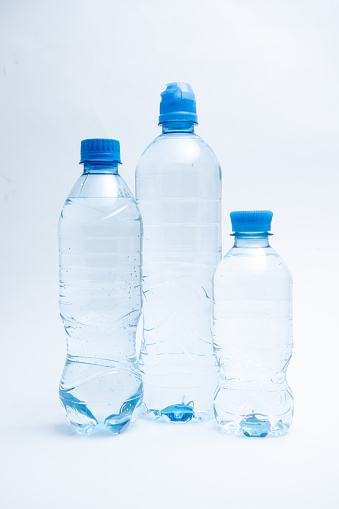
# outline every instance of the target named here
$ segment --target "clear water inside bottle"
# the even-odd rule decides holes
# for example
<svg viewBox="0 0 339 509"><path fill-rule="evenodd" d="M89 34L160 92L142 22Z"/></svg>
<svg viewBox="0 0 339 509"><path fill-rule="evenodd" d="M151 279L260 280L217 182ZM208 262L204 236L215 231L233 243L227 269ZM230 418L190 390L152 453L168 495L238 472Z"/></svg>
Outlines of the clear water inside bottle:
<svg viewBox="0 0 339 509"><path fill-rule="evenodd" d="M86 197L70 197L66 202L61 215L59 226L60 266L60 311L67 336L67 357L60 384L60 398L70 422L79 433L88 433L97 428L108 429L115 434L121 432L135 417L142 400L142 382L137 360L135 346L136 329L141 312L141 221L138 209L126 186L116 197L107 196L111 187L116 187L117 175L110 175L101 176L91 175L89 181L84 175L76 193ZM95 197L88 196L96 190L100 193L100 188L104 189L103 196Z"/></svg>
<svg viewBox="0 0 339 509"><path fill-rule="evenodd" d="M213 415L213 396L217 381L217 366L213 350L212 329L212 277L221 255L221 173L216 157L206 143L193 133L193 124L188 123L187 132L182 132L185 127L179 122L177 126L179 132L172 131L158 137L142 155L136 170L136 195L144 226L143 255L143 339L141 349L140 362L144 383L144 410L149 416L169 422L183 422L207 420Z"/></svg>
<svg viewBox="0 0 339 509"><path fill-rule="evenodd" d="M269 245L268 236L264 236L236 238L235 245L220 262L214 277L214 343L220 367L219 383L214 402L214 409L216 420L221 427L232 433L255 437L263 437L269 435L282 435L288 431L293 417L293 395L286 379L286 372L292 353L292 279L288 269L279 256Z"/></svg>

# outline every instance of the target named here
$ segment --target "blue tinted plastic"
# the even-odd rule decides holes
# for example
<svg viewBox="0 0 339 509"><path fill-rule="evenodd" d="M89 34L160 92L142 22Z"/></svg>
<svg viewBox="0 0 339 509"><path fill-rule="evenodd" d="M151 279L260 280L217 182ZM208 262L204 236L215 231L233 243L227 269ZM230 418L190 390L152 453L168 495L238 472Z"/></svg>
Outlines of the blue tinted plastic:
<svg viewBox="0 0 339 509"><path fill-rule="evenodd" d="M162 123L163 134L154 140L141 156L136 171L136 196L143 220L144 235L143 248L143 336L140 359L144 382L144 410L149 416L169 422L186 422L207 420L213 415L213 396L217 381L217 367L213 350L212 331L212 276L221 256L221 171L216 157L212 150L194 131L194 123L186 121Z"/></svg>
<svg viewBox="0 0 339 509"><path fill-rule="evenodd" d="M81 158L80 163L92 163L96 162L121 163L120 154L120 144L118 140L110 139L106 139L97 138L93 139L88 139L82 140L81 145Z"/></svg>
<svg viewBox="0 0 339 509"><path fill-rule="evenodd" d="M289 430L293 416L293 395L286 379L286 372L292 353L292 278L290 272L277 253L270 247L268 233L240 233L235 235L234 247L227 253L218 266L214 276L214 320L213 331L215 347L219 363L219 382L214 403L214 411L217 422L226 431L251 437L263 437L269 435L283 435Z"/></svg>
<svg viewBox="0 0 339 509"><path fill-rule="evenodd" d="M95 163L85 165L83 173L68 196L62 211L59 224L60 288L60 311L67 336L67 357L60 385L60 397L70 423L79 433L88 434L97 428L108 429L114 434L120 433L136 416L142 400L142 380L136 356L135 335L141 311L141 223L140 214L132 194L118 172L117 164Z"/></svg>
<svg viewBox="0 0 339 509"><path fill-rule="evenodd" d="M192 88L189 84L182 82L174 82L169 84L168 83L166 90L161 93L159 124L166 122L187 121L197 123L196 102L194 93Z"/></svg>
<svg viewBox="0 0 339 509"><path fill-rule="evenodd" d="M266 210L259 211L233 211L230 215L232 224L232 228L233 232L269 232L271 229L271 223L273 215L273 212Z"/></svg>

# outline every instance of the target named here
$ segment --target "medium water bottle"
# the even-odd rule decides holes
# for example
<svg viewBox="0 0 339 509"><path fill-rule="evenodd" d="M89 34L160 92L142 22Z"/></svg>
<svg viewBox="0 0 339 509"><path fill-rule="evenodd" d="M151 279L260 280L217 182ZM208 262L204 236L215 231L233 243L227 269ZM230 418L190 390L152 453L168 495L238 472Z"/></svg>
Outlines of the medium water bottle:
<svg viewBox="0 0 339 509"><path fill-rule="evenodd" d="M213 417L213 396L217 381L217 367L213 349L212 326L212 276L221 256L221 171L214 151L193 131L197 120L195 97L191 86L185 83L171 83L161 95L159 123L162 127L162 134L150 144L140 158L136 171L136 195L144 225L143 262L143 336L140 359L144 383L144 411L154 418L175 422L201 421Z"/></svg>
<svg viewBox="0 0 339 509"><path fill-rule="evenodd" d="M120 146L118 140L90 139L81 142L81 161L84 165L84 171L67 198L59 222L60 294L60 311L67 337L67 357L60 384L60 398L70 422L79 433L86 434L97 428L105 428L117 435L134 419L142 400L142 381L137 361L135 341L136 329L141 312L141 220L138 208L131 192L117 171L120 160Z"/></svg>
<svg viewBox="0 0 339 509"><path fill-rule="evenodd" d="M231 213L231 217L234 240L234 246L221 261L214 275L214 341L220 367L219 383L214 402L214 411L217 422L226 431L251 437L263 437L267 435L283 435L289 430L293 416L293 396L286 380L286 372L292 353L292 279L289 270L277 253L270 247L269 238L273 213L269 211L243 211Z"/></svg>

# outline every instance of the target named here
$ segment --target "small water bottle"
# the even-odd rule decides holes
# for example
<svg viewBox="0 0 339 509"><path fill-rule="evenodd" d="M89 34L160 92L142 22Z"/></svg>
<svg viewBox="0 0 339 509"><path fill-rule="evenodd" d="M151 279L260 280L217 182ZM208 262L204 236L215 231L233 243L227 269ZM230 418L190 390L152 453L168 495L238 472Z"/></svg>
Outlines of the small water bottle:
<svg viewBox="0 0 339 509"><path fill-rule="evenodd" d="M142 400L143 387L136 355L136 329L141 312L141 220L138 208L131 192L117 171L120 160L120 146L118 141L107 139L88 139L81 142L81 161L85 170L71 191L64 205L59 222L60 298L60 311L67 337L67 357L60 384L60 399L71 425L81 434L88 434L96 428L107 428L114 434L120 433L135 417Z"/></svg>
<svg viewBox="0 0 339 509"><path fill-rule="evenodd" d="M171 422L205 421L213 416L213 396L217 381L217 367L213 349L212 326L212 276L221 257L221 171L214 151L193 131L197 120L195 97L191 86L186 83L176 82L169 84L161 96L159 123L162 127L162 134L149 145L139 160L136 171L136 198L143 220L144 231L143 254L143 337L141 349L140 362L144 383L144 411L151 417Z"/></svg>
<svg viewBox="0 0 339 509"><path fill-rule="evenodd" d="M292 278L289 270L277 253L270 247L269 240L273 213L269 211L240 211L231 213L232 228L234 237L234 246L225 256L218 266L214 276L214 341L220 368L219 383L214 402L214 411L217 422L225 430L234 434L243 434L249 437L264 437L268 435L283 435L289 430L293 416L293 394L286 380L286 371L292 355Z"/></svg>

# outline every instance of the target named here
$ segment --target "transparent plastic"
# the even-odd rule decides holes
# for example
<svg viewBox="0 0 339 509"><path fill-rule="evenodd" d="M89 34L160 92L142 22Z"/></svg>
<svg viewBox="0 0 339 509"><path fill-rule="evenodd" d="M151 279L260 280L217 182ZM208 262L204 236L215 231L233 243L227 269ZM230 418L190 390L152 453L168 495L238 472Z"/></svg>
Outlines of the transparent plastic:
<svg viewBox="0 0 339 509"><path fill-rule="evenodd" d="M163 133L145 150L136 168L136 195L144 226L143 257L143 337L140 356L140 362L144 383L144 411L151 417L171 422L182 422L208 420L213 414L213 396L217 381L217 367L213 349L212 326L212 276L221 256L221 171L213 150L194 132L194 124L190 122L170 122L163 124Z"/></svg>
<svg viewBox="0 0 339 509"><path fill-rule="evenodd" d="M215 417L219 425L228 432L253 437L263 437L269 435L283 435L289 430L293 416L293 394L286 380L286 372L292 353L292 278L290 272L277 253L270 247L268 233L235 234L235 245L221 261L214 275L214 342L220 368L219 383L214 402Z"/></svg>
<svg viewBox="0 0 339 509"><path fill-rule="evenodd" d="M132 194L123 180L118 174L117 165L107 164L86 164L83 173L68 196L62 211L59 223L60 290L60 311L67 336L67 357L60 384L60 398L70 422L79 433L86 434L97 428L109 429L114 434L120 433L135 418L142 401L142 382L136 354L136 329L141 312L141 221L140 214Z"/></svg>

